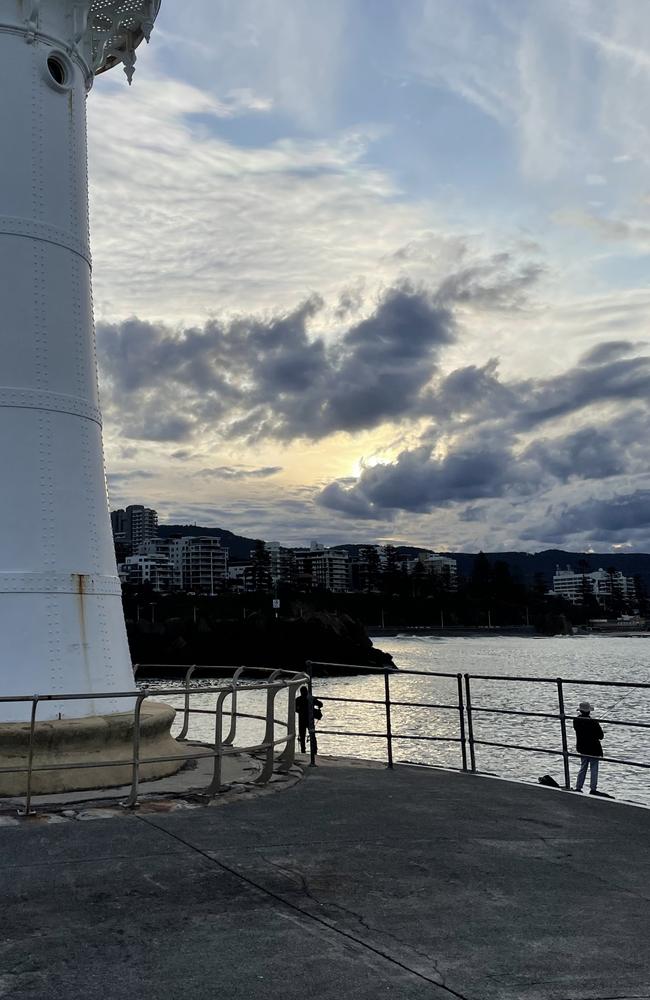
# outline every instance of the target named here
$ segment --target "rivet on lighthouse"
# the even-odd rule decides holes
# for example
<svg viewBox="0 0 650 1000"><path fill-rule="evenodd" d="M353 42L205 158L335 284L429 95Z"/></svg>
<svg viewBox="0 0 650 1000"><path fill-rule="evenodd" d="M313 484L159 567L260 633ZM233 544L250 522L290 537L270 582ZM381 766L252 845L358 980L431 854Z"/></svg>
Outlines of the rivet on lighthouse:
<svg viewBox="0 0 650 1000"><path fill-rule="evenodd" d="M131 83L138 44L151 33L161 1L153 0L0 0L0 308L0 696L78 694L88 696L74 701L44 700L38 704L35 750L44 762L59 763L91 756L118 761L129 755L133 699L97 698L98 692L130 692L134 685L108 513L92 307L86 148L86 99L96 75L121 64ZM123 783L127 767L41 771L34 790L91 787ZM22 756L29 733L30 702L0 702L0 760ZM169 732L174 710L146 702L141 733L149 757L175 751ZM25 776L0 774L0 795L19 791ZM179 762L149 764L148 777L173 772Z"/></svg>

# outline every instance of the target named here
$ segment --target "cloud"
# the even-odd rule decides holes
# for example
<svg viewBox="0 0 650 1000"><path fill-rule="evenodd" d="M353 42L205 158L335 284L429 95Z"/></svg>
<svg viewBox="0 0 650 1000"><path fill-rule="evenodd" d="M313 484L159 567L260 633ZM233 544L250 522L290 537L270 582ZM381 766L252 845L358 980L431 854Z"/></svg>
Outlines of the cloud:
<svg viewBox="0 0 650 1000"><path fill-rule="evenodd" d="M599 344L585 353L580 359L581 365L591 366L604 364L630 354L637 350L644 343L622 340L610 341Z"/></svg>
<svg viewBox="0 0 650 1000"><path fill-rule="evenodd" d="M226 324L211 320L202 327L177 331L162 325L130 320L120 324L103 324L99 331L100 364L108 387L110 418L121 425L125 436L150 440L182 441L215 428L226 437L291 439L302 437L317 440L340 430L355 431L407 416L417 410L419 396L436 369L440 349L454 340L455 328L451 311L427 291L404 284L385 291L370 314L349 327L340 338L327 345L322 337L309 337L309 322L324 308L321 298L312 297L291 313L264 318L240 317Z"/></svg>
<svg viewBox="0 0 650 1000"><path fill-rule="evenodd" d="M107 417L127 438L146 440L183 442L212 436L227 439L291 441L300 438L316 441L341 431L352 433L406 420L416 420L436 409L431 387L442 352L456 342L458 334L457 314L473 309L515 311L523 306L527 291L540 276L540 269L507 253L469 261L433 288L403 280L364 300L359 291L346 329L322 330L329 313L322 296L312 295L291 311L207 321L199 326L177 328L134 318L118 323L98 323L99 360L104 381ZM493 388L492 403L507 406L511 389L498 385L493 364L454 375L439 390L441 407L471 390L485 401Z"/></svg>
<svg viewBox="0 0 650 1000"><path fill-rule="evenodd" d="M599 215L583 210L564 211L553 213L553 220L560 224L583 228L591 231L606 241L613 242L626 242L638 244L640 250L647 251L650 240L650 224Z"/></svg>
<svg viewBox="0 0 650 1000"><path fill-rule="evenodd" d="M275 475L283 471L281 466L275 466L256 468L235 467L227 466L221 466L217 467L200 469L191 474L195 477L212 479L210 478L233 480L258 479L265 479Z"/></svg>
<svg viewBox="0 0 650 1000"><path fill-rule="evenodd" d="M575 0L562 4L523 2L517 4L472 0L460 5L451 0L420 0L405 7L404 24L411 49L411 72L436 87L443 87L499 125L516 150L525 176L539 182L555 181L559 176L574 176L576 183L602 183L603 166L612 160L649 159L650 135L644 112L647 81L650 76L650 12L639 4L603 3L598 0Z"/></svg>
<svg viewBox="0 0 650 1000"><path fill-rule="evenodd" d="M545 517L541 522L530 527L524 534L525 538L545 539L559 544L576 537L602 542L617 542L640 538L647 540L650 529L650 489L640 489L628 494L620 494L605 498L591 498L573 505L554 505L549 508Z"/></svg>
<svg viewBox="0 0 650 1000"><path fill-rule="evenodd" d="M650 390L650 358L638 357L622 360L618 356L631 348L629 342L612 342L588 353L589 366L581 364L551 379L529 379L524 382L500 380L495 361L480 368L473 366L452 372L430 388L426 403L436 419L422 431L419 444L402 451L393 461L383 461L363 469L357 480L332 482L319 493L317 503L341 513L370 518L393 517L395 511L428 512L451 505L458 507L489 499L507 498L513 503L565 483L613 480L617 477L646 474L650 452L646 435L647 413L644 404ZM566 421L579 413L592 421L575 430ZM533 437L541 425L553 425L556 432L551 436ZM626 404L622 412L606 413L608 404Z"/></svg>
<svg viewBox="0 0 650 1000"><path fill-rule="evenodd" d="M89 105L90 192L95 272L94 291L97 316L112 321L136 314L147 321L164 317L167 322L203 322L218 304L220 314L239 312L245 302L254 310L284 311L316 290L330 299L366 276L376 287L394 281L401 268L389 255L407 239L437 225L438 213L434 203L406 197L388 171L370 162L369 152L377 138L377 129L368 125L330 130L327 135L299 134L285 122L285 133L270 139L249 130L246 143L238 144L224 132L225 123L241 112L243 99L258 102L230 85L221 94L146 70L130 92L109 75L97 81Z"/></svg>
<svg viewBox="0 0 650 1000"><path fill-rule="evenodd" d="M473 446L468 443L441 458L431 455L431 449L425 446L402 452L394 462L380 464L364 469L354 486L346 488L339 483L331 484L320 493L317 500L322 506L359 516L380 517L395 509L421 513L431 511L434 507L486 497L502 496L507 490L516 491L530 489L524 462L516 461L510 448L486 447L482 442Z"/></svg>

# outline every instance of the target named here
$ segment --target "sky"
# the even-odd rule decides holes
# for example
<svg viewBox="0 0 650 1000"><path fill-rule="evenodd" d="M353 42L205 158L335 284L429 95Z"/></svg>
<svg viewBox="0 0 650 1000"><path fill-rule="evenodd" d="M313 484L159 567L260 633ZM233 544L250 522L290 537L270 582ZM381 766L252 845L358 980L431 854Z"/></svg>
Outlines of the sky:
<svg viewBox="0 0 650 1000"><path fill-rule="evenodd" d="M650 551L650 446L648 442L650 263L650 5L631 0L214 0L163 0L150 46L141 46L132 88L118 69L97 78L89 100L89 158L95 306L110 505L154 505L163 523L198 523L287 544L356 542L403 543L441 550L530 550Z"/></svg>

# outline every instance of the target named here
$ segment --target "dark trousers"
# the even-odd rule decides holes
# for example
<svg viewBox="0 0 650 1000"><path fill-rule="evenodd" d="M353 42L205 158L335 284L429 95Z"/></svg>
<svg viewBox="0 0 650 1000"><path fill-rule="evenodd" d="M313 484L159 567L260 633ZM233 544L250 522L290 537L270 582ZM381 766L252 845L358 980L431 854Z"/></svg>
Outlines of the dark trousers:
<svg viewBox="0 0 650 1000"><path fill-rule="evenodd" d="M306 739L308 728L307 719L298 718L298 736L300 749L302 753L306 753ZM315 755L317 752L317 743L315 729L312 729L309 736L310 740L310 749L312 749Z"/></svg>

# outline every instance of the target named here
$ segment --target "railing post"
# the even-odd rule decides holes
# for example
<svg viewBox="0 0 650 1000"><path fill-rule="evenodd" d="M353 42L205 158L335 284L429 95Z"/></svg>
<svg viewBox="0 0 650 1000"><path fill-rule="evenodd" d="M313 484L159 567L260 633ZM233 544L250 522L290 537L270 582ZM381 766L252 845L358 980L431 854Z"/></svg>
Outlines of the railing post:
<svg viewBox="0 0 650 1000"><path fill-rule="evenodd" d="M232 683L233 687L231 699L231 720L228 734L223 741L223 745L232 745L236 736L237 716L237 686L240 677L245 668L244 666L239 666L233 674Z"/></svg>
<svg viewBox="0 0 650 1000"><path fill-rule="evenodd" d="M132 776L131 791L128 798L122 805L126 808L136 808L138 794L139 774L140 761L139 757L140 745L140 720L141 710L143 702L147 696L147 692L142 692L137 696L134 708L133 737L132 766Z"/></svg>
<svg viewBox="0 0 650 1000"><path fill-rule="evenodd" d="M28 758L28 763L26 793L25 807L22 814L19 809L19 814L26 816L32 815L31 805L32 789L32 774L34 751L35 725L37 706L39 698L35 695L32 701L30 724L30 740Z"/></svg>
<svg viewBox="0 0 650 1000"><path fill-rule="evenodd" d="M464 710L464 705L462 681L462 675L458 672L457 677L458 705L460 737L462 760L462 767L463 771L467 771L467 758Z"/></svg>
<svg viewBox="0 0 650 1000"><path fill-rule="evenodd" d="M222 784L223 734L223 705L226 698L231 692L230 687L218 693L215 703L215 739L214 744L215 752L214 756L213 775L210 785L205 788L202 794L209 799L219 792L227 790L230 786Z"/></svg>
<svg viewBox="0 0 650 1000"><path fill-rule="evenodd" d="M179 741L186 738L189 726L190 706L190 679L196 668L196 664L192 664L186 672L184 680L185 691L184 700L184 716L182 728L175 740Z"/></svg>
<svg viewBox="0 0 650 1000"><path fill-rule="evenodd" d="M476 773L476 767L474 741L472 710L470 679L470 675L466 672L464 676L465 682L466 708L467 714L467 722L469 743L470 759L470 765L472 773Z"/></svg>
<svg viewBox="0 0 650 1000"><path fill-rule="evenodd" d="M561 727L562 747L565 787L568 791L571 787L568 746L567 737L565 711L562 679L558 677L556 680L557 686L558 702Z"/></svg>
<svg viewBox="0 0 650 1000"><path fill-rule="evenodd" d="M285 748L279 756L278 761L280 765L279 770L283 773L288 773L295 760L296 736L296 713L295 708L297 684L289 682L288 691L287 741Z"/></svg>
<svg viewBox="0 0 650 1000"><path fill-rule="evenodd" d="M275 722L274 716L275 706L275 699L284 683L275 679L276 675L272 674L268 682L266 702L266 722L264 739L265 755L263 769L259 776L254 780L254 784L265 784L272 778L274 767L274 755L275 749L274 744Z"/></svg>
<svg viewBox="0 0 650 1000"><path fill-rule="evenodd" d="M313 710L312 675L312 661L308 660L306 664L308 676L308 712L307 725L310 742L310 767L316 767L316 749L315 728Z"/></svg>
<svg viewBox="0 0 650 1000"><path fill-rule="evenodd" d="M392 724L391 721L391 703L389 677L389 671L385 669L384 674L385 696L386 726L387 750L388 768L393 770Z"/></svg>

